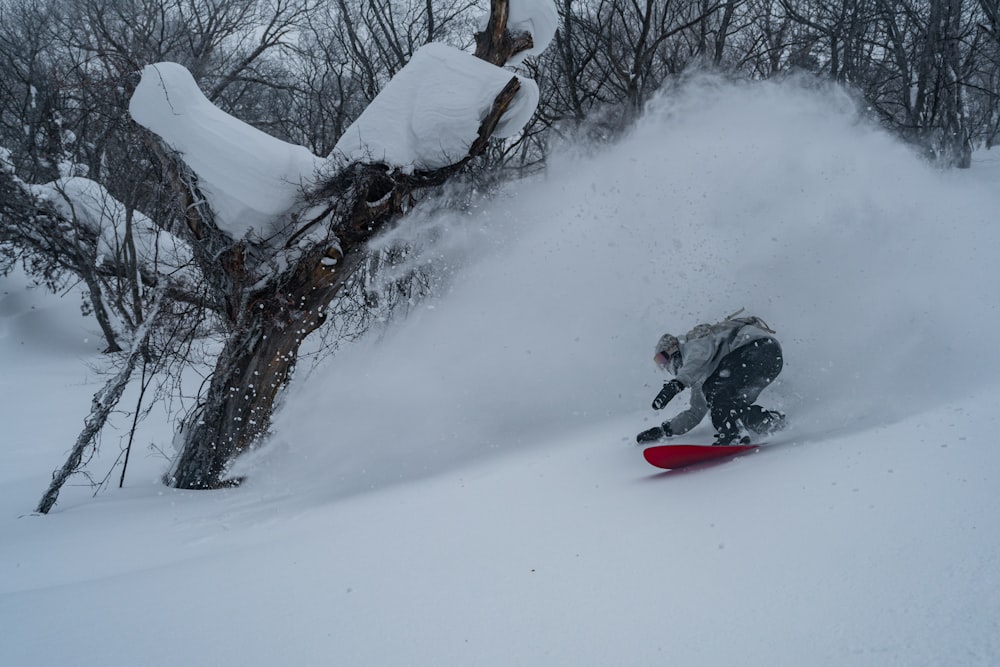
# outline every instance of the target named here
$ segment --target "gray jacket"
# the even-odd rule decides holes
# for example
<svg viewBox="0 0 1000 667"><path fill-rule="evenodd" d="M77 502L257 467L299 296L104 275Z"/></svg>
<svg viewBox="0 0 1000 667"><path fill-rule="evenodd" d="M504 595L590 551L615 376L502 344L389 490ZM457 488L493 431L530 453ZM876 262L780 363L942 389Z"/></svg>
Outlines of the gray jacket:
<svg viewBox="0 0 1000 667"><path fill-rule="evenodd" d="M715 371L723 358L732 351L759 339L773 338L768 332L752 324L735 323L733 327L722 327L705 335L688 340L680 339L681 364L674 372L675 377L691 391L689 408L672 418L669 423L672 434L677 435L688 432L700 423L708 411L708 404L702 388L703 384Z"/></svg>

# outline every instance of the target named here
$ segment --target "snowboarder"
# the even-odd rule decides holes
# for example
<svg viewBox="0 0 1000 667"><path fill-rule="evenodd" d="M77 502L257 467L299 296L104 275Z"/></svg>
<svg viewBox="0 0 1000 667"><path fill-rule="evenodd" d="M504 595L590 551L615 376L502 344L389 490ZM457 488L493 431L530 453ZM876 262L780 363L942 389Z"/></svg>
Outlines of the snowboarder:
<svg viewBox="0 0 1000 667"><path fill-rule="evenodd" d="M771 433L784 427L785 416L777 411L765 409L755 403L758 396L779 374L783 366L782 350L771 328L759 317L738 317L740 310L716 325L699 324L681 338L668 333L661 337L656 346L654 359L658 366L676 377L667 382L651 404L654 410L662 409L685 388L691 389L690 406L675 417L637 435L637 443L644 444L684 433L699 425L707 411L717 432L714 446L749 442L749 436L741 436L741 427L760 435Z"/></svg>

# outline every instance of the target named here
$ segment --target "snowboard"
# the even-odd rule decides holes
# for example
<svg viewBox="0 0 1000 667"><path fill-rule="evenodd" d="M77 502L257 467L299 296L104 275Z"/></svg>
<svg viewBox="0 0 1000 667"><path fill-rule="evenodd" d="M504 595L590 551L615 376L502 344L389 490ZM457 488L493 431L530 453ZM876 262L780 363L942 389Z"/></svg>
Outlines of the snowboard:
<svg viewBox="0 0 1000 667"><path fill-rule="evenodd" d="M673 444L648 447L643 452L645 459L654 466L666 469L675 469L703 462L732 456L759 447L761 443L755 444L717 446L688 444Z"/></svg>

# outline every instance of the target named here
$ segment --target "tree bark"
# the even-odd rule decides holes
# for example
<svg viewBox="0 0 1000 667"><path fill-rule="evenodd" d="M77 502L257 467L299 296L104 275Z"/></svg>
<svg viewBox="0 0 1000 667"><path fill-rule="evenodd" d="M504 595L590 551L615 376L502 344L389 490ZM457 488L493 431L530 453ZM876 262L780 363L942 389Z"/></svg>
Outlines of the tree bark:
<svg viewBox="0 0 1000 667"><path fill-rule="evenodd" d="M87 287L91 305L93 312L107 343L107 348L103 351L107 353L114 353L123 351L119 344L107 310L104 305L103 294L98 279L86 268L78 274L83 278Z"/></svg>
<svg viewBox="0 0 1000 667"><path fill-rule="evenodd" d="M498 66L504 65L513 55L533 47L533 37L527 33L511 34L507 28L509 9L508 0L491 0L491 13L485 30L475 34L476 48L474 56Z"/></svg>
<svg viewBox="0 0 1000 667"><path fill-rule="evenodd" d="M313 271L297 271L289 282L269 287L266 292L257 294L243 307L240 323L228 338L217 361L205 399L184 425L182 452L164 481L173 486L192 489L206 489L232 485L239 481L225 479L226 468L235 455L244 451L268 431L278 394L290 379L302 340L324 322L326 308L339 291L348 267L335 264L328 265L314 257Z"/></svg>

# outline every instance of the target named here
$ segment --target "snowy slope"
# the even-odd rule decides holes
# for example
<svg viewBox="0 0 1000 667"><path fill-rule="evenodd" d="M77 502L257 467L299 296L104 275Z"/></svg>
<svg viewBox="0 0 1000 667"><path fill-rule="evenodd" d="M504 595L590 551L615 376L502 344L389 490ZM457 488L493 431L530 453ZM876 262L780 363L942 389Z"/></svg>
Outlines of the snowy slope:
<svg viewBox="0 0 1000 667"><path fill-rule="evenodd" d="M651 111L639 130L611 150L558 157L546 179L519 185L473 215L413 222L451 227L448 245L432 251L456 268L454 286L382 338L354 345L294 386L270 449L245 464L252 481L244 488L213 493L178 492L155 484L162 461L143 452L125 488L90 499L83 489L69 489L50 517L27 516L76 433L98 379L87 367L99 345L71 304L55 303L10 281L0 284L0 419L9 426L0 454L0 664L23 665L512 665L992 665L1000 662L1000 455L996 442L1000 397L995 346L1000 161L986 153L971 173L938 173L856 118L841 95L769 85L747 88L701 81ZM651 469L631 443L635 433L662 418L647 407L662 380L649 360L657 337L745 306L777 327L789 361L780 382L761 397L789 412L794 425L768 448L724 463L672 474ZM92 467L101 475L119 450L112 434ZM170 435L162 428L146 438L163 447ZM690 439L711 437L705 424Z"/></svg>

